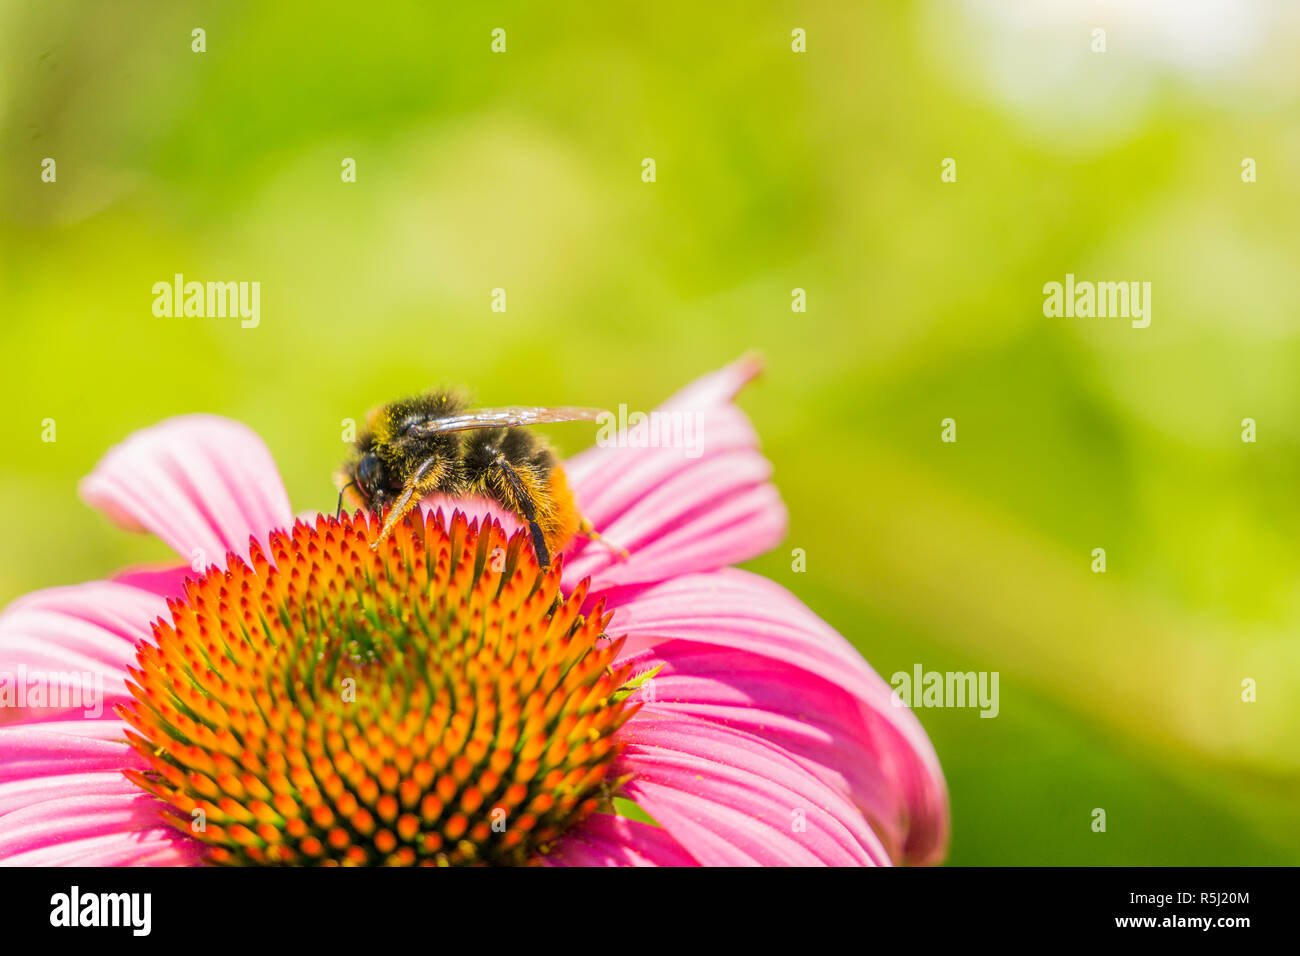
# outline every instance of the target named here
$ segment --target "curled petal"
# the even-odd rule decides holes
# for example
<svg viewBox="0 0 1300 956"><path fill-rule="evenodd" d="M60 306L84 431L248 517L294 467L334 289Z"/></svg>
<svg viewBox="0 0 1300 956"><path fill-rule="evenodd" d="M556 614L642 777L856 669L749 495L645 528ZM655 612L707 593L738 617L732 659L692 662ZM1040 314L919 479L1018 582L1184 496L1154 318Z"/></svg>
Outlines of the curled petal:
<svg viewBox="0 0 1300 956"><path fill-rule="evenodd" d="M79 486L83 499L126 528L153 532L186 559L201 566L223 563L227 552L234 552L247 559L249 536L264 540L268 531L292 525L292 511L278 470L263 441L244 424L216 416L192 415L173 418L135 433L110 450Z"/></svg>
<svg viewBox="0 0 1300 956"><path fill-rule="evenodd" d="M631 552L626 561L598 542L578 541L567 559L566 582L591 576L596 587L651 581L690 571L710 570L751 558L773 547L785 534L788 515L771 480L771 464L759 453L757 436L745 415L730 402L736 393L760 368L756 359L744 359L692 383L651 414L678 417L699 441L686 447L596 446L571 459L565 467L582 513L609 543Z"/></svg>
<svg viewBox="0 0 1300 956"><path fill-rule="evenodd" d="M863 721L858 703L849 692L807 671L760 655L748 655L712 645L673 639L625 660L637 674L654 673L652 685L637 692L644 705L643 713L691 717L752 734L776 748L850 800L872 826L893 861L901 861L907 808L903 796L890 777L892 755L888 753L889 740L878 740L869 722Z"/></svg>
<svg viewBox="0 0 1300 956"><path fill-rule="evenodd" d="M892 690L849 644L783 588L748 572L730 569L706 574L694 574L648 586L612 589L602 594L615 610L608 633L627 636L625 656L645 652L674 663L676 679L696 676L702 681L682 690L699 698L684 697L680 710L711 720L738 715L725 711L737 701L719 686L733 681L720 659L686 655L690 648L668 642L689 642L722 651L736 667L735 685L750 694L750 704L788 718L793 708L819 722L820 729L805 734L786 722L774 721L767 733L806 767L821 765L828 772L822 777L842 788L869 818L894 859L916 863L936 862L946 851L948 828L947 794L938 760L921 725L911 711L895 704ZM798 690L798 701L748 671L739 654L778 664L773 672ZM839 763L835 754L853 755L852 763Z"/></svg>
<svg viewBox="0 0 1300 956"><path fill-rule="evenodd" d="M704 865L888 865L888 856L858 810L840 794L762 738L710 722L646 709L637 714L624 729L625 748L619 769L633 776L623 790Z"/></svg>
<svg viewBox="0 0 1300 956"><path fill-rule="evenodd" d="M749 353L720 369L702 376L685 386L663 403L661 407L670 410L680 408L699 408L721 406L732 401L742 388L763 371L763 361L756 353Z"/></svg>

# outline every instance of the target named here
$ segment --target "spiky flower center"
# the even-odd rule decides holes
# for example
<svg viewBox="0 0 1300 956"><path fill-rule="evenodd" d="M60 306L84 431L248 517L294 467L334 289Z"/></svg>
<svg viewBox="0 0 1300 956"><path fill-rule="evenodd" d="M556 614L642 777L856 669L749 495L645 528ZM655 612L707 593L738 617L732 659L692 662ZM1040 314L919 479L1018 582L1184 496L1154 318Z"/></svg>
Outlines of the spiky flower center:
<svg viewBox="0 0 1300 956"><path fill-rule="evenodd" d="M136 733L127 733L149 769L126 773L138 785L164 802L171 823L209 846L208 860L224 864L522 864L536 861L550 843L608 799L619 745L614 734L634 709L621 690L628 673L613 665L620 643L603 640L603 605L584 618L585 583L567 598L560 592L560 568L540 569L524 534L508 540L497 523L473 524L457 513L445 528L440 514L410 518L374 553L378 524L360 514L271 534L267 552L253 544L249 563L232 554L224 571L213 568L169 605L172 621L154 624L155 641L141 644L130 686L134 700L120 712Z"/></svg>

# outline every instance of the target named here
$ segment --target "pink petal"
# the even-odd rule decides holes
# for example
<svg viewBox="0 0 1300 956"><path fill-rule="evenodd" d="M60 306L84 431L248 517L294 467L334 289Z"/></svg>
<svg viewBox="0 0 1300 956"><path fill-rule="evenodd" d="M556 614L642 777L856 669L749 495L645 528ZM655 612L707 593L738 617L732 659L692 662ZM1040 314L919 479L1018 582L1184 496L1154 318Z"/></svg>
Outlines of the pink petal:
<svg viewBox="0 0 1300 956"><path fill-rule="evenodd" d="M601 543L580 539L566 556L565 581L574 583L590 575L596 587L651 581L690 571L709 570L751 558L773 547L786 534L787 512L770 480L771 466L758 451L758 440L747 418L729 401L760 368L756 360L746 358L693 383L663 404L657 412L694 414L700 448L595 446L564 464L581 512L610 544L627 549L631 556L625 561Z"/></svg>
<svg viewBox="0 0 1300 956"><path fill-rule="evenodd" d="M743 387L759 375L763 369L763 361L756 353L749 353L724 367L701 377L684 387L663 403L661 407L669 409L680 408L696 408L723 405L733 400Z"/></svg>
<svg viewBox="0 0 1300 956"><path fill-rule="evenodd" d="M89 717L111 717L113 705L128 698L125 686L126 668L135 663L135 644L151 638L151 622L168 613L164 597L119 582L101 581L36 591L15 601L0 616L0 674L13 681L18 692L26 691L33 680L46 689L47 701L58 693L65 702L81 701L76 707L60 707L51 701L46 707L34 709L23 706L27 695L17 701L18 707L0 710L0 724L16 720L45 718L62 710L77 710Z"/></svg>
<svg viewBox="0 0 1300 956"><path fill-rule="evenodd" d="M554 849L542 859L547 866L697 866L696 860L662 828L614 815L596 813L558 841Z"/></svg>
<svg viewBox="0 0 1300 956"><path fill-rule="evenodd" d="M202 847L161 822L158 800L135 789L133 793L75 796L41 802L0 816L0 865L13 866L48 865L91 865L100 866L141 864L141 857L161 857L162 865L193 865L200 861Z"/></svg>
<svg viewBox="0 0 1300 956"><path fill-rule="evenodd" d="M269 530L291 526L292 512L276 465L262 440L246 425L216 416L192 415L173 418L134 434L110 450L80 485L81 497L127 528L153 532L187 560L202 567L222 563L230 550L247 559L249 536L264 539Z"/></svg>
<svg viewBox="0 0 1300 956"><path fill-rule="evenodd" d="M124 728L119 720L49 722L0 728L0 865L162 865L198 863L202 847L164 824L160 815L161 804L124 779L121 769L143 765L123 739Z"/></svg>
<svg viewBox="0 0 1300 956"><path fill-rule="evenodd" d="M943 858L948 832L947 793L936 755L914 713L893 704L893 691L846 641L784 589L760 577L733 568L716 572L690 575L650 586L612 589L604 594L616 612L608 630L611 635L627 635L625 658L648 648L673 660L684 675L688 667L701 667L698 676L714 684L683 687L683 693L700 693L699 705L735 708L739 701L724 696L718 685L727 683L727 666L722 658L689 660L683 647L661 647L676 639L725 650L736 655L737 686L749 693L758 708L819 722L812 734L801 734L788 723L773 723L772 738L804 766L829 768L843 756L856 755L835 774L822 774L831 784L844 789L869 818L894 858L923 864ZM803 708L754 676L748 666L753 659L776 662L773 673L790 682L807 703ZM711 719L735 717L734 713L693 708L684 696L683 712ZM656 698L667 699L656 686Z"/></svg>
<svg viewBox="0 0 1300 956"><path fill-rule="evenodd" d="M754 735L785 754L853 802L871 824L893 860L901 860L909 808L892 774L893 760L888 741L874 738L871 724L862 720L858 701L840 687L799 668L759 655L740 654L715 645L669 640L622 662L631 663L636 674L657 670L651 687L636 693L644 703L643 713L693 717Z"/></svg>
<svg viewBox="0 0 1300 956"><path fill-rule="evenodd" d="M759 737L707 721L642 710L619 732L626 745L618 769L634 775L623 791L705 865L888 865L888 856L858 810L817 777Z"/></svg>
<svg viewBox="0 0 1300 956"><path fill-rule="evenodd" d="M66 866L99 867L120 866L196 866L202 863L203 847L199 842L188 838L170 827L157 827L149 829L108 833L97 836L47 844L13 856L0 859L0 867L43 867Z"/></svg>
<svg viewBox="0 0 1300 956"><path fill-rule="evenodd" d="M167 564L129 567L113 575L111 581L132 586L166 598L180 598L184 596L184 584L187 579L196 579L199 575L188 565L175 565Z"/></svg>
<svg viewBox="0 0 1300 956"><path fill-rule="evenodd" d="M162 825L158 809L160 802L136 788L133 793L103 794L88 798L78 796L48 800L12 811L0 818L0 856L11 857L30 850L78 839L157 828Z"/></svg>
<svg viewBox="0 0 1300 956"><path fill-rule="evenodd" d="M20 778L0 783L0 817L15 810L56 799L76 798L89 800L99 796L112 796L126 794L140 794L141 790L117 769L78 773L63 773L42 777Z"/></svg>
<svg viewBox="0 0 1300 956"><path fill-rule="evenodd" d="M126 743L124 723L117 719L95 721L73 720L20 724L0 727L0 783L43 778L56 778L64 775L107 771L118 772L127 768L142 768L143 762Z"/></svg>

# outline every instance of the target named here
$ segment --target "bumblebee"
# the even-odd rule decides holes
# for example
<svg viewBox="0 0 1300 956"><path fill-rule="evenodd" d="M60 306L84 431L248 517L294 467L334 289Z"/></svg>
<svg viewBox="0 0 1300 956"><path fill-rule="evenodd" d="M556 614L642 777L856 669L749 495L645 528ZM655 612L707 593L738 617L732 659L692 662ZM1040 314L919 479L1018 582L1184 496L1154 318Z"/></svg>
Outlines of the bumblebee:
<svg viewBox="0 0 1300 956"><path fill-rule="evenodd" d="M379 535L371 548L377 548L423 497L440 493L454 498L481 497L495 502L527 523L540 565L549 566L552 556L558 553L578 534L600 539L579 513L563 470L544 439L526 427L543 423L597 419L604 411L592 408L515 406L472 409L463 394L447 390L434 390L372 409L351 454L336 477L341 510L345 498L381 515L389 508ZM346 494L355 488L355 498Z"/></svg>

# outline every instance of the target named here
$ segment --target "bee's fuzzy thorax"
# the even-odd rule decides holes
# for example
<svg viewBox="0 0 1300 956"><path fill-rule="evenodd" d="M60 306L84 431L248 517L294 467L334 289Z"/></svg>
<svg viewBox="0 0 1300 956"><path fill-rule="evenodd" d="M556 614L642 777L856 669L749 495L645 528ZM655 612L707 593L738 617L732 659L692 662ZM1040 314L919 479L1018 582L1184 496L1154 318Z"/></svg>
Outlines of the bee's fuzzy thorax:
<svg viewBox="0 0 1300 956"><path fill-rule="evenodd" d="M367 423L372 437L376 443L381 445L390 441L402 431L403 427L412 422L442 418L464 412L469 406L469 399L463 392L452 389L435 389L423 394L409 396L372 410L369 414Z"/></svg>

